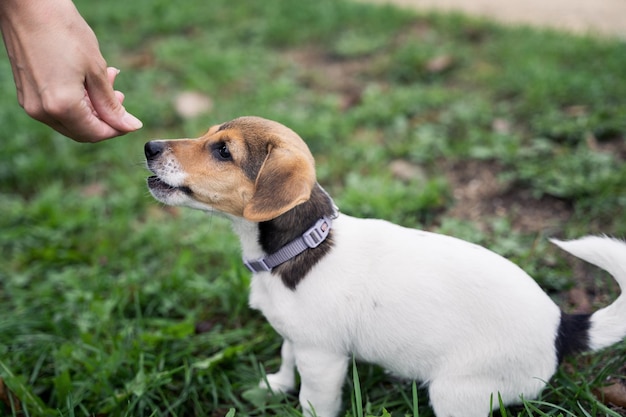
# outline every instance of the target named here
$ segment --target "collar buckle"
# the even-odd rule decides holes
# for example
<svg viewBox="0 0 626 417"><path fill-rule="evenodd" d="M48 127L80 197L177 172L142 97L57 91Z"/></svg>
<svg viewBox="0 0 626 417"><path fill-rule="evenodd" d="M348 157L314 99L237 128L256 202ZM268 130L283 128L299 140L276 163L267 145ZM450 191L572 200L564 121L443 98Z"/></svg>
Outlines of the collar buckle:
<svg viewBox="0 0 626 417"><path fill-rule="evenodd" d="M302 236L305 244L310 248L314 248L318 246L325 240L329 233L331 228L331 224L330 219L325 216L317 221L315 225L306 231Z"/></svg>

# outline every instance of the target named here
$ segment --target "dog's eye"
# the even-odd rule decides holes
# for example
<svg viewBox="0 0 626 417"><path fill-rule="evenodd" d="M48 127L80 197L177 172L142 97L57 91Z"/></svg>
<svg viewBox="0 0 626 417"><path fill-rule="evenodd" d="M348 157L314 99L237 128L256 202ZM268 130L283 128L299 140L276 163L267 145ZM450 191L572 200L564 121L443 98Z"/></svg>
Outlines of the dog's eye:
<svg viewBox="0 0 626 417"><path fill-rule="evenodd" d="M226 144L224 143L219 143L214 146L213 150L213 154L218 160L225 161L230 161L232 160L232 156Z"/></svg>

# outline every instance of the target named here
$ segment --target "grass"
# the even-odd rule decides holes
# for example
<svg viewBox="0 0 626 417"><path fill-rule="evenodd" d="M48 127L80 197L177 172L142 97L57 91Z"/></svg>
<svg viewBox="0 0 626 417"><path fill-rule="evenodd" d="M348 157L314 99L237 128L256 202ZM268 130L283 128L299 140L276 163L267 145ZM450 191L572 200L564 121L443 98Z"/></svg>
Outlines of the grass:
<svg viewBox="0 0 626 417"><path fill-rule="evenodd" d="M313 2L216 0L210 3L193 0L178 5L162 0L87 2L75 2L97 34L109 63L122 68L118 87L127 94L126 106L145 122L143 131L97 145L75 144L26 117L18 107L7 59L0 60L0 120L4 131L0 163L0 416L299 416L296 396L270 397L256 388L265 373L277 369L280 339L260 315L247 307L248 273L240 263L238 243L224 220L197 212L161 207L145 190L142 144L153 137L196 137L210 126L247 113L279 120L304 136L318 160L318 177L345 213L386 218L405 225L453 234L487 246L521 264L568 310L568 290L578 286L593 295L594 308L609 302L618 290L605 275L567 259L546 243L546 236L573 237L591 233L626 236L626 145L626 59L623 42L580 37L527 28L507 28L457 15L417 15L391 8L327 0ZM553 379L540 399L499 411L502 416L616 416L625 411L601 403L594 393L607 382L625 378L626 344L622 342L603 353L570 358ZM432 416L425 391L413 383L393 380L375 366L356 364L343 396L346 416ZM186 89L210 96L215 107L203 117L184 119L175 112L172 97ZM400 171L393 169L397 160L405 163Z"/></svg>

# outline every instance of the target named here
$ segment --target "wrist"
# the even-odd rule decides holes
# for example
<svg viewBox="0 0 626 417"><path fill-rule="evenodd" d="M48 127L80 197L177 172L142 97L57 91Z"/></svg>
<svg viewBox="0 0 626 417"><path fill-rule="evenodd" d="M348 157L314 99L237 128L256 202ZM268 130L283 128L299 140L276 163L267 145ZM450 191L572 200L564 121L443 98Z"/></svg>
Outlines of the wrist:
<svg viewBox="0 0 626 417"><path fill-rule="evenodd" d="M27 16L31 14L35 2L32 0L0 0L0 20L9 20L20 19L24 16Z"/></svg>

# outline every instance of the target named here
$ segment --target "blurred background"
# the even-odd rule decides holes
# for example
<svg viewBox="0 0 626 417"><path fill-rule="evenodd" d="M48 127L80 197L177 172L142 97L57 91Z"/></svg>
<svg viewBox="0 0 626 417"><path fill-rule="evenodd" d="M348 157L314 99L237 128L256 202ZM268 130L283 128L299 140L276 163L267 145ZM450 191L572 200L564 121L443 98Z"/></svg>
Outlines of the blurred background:
<svg viewBox="0 0 626 417"><path fill-rule="evenodd" d="M150 0L93 2L76 0L77 7L95 31L108 64L122 69L115 86L126 94L125 106L145 123L142 131L94 145L77 144L27 117L17 102L9 63L4 52L0 62L0 252L0 416L225 416L298 415L296 396L273 398L255 388L265 372L277 369L280 339L261 316L247 307L248 272L240 263L238 243L224 219L189 210L165 207L153 200L146 191L143 143L154 138L198 137L212 125L243 115L256 115L280 121L302 135L316 157L319 182L331 193L342 211L355 216L384 218L404 225L454 235L486 246L520 264L566 311L587 311L606 305L619 290L605 274L568 258L547 243L547 237L571 238L587 234L626 235L626 56L623 3L608 16L623 26L616 32L576 27L561 32L542 24L577 11L574 3L541 16L541 26L525 25L526 20L486 20L484 12L461 14L467 9L421 7L417 9L364 2L321 0L315 2L216 0L210 2ZM604 354L576 357L558 373L540 402L526 402L522 407L504 410L512 415L598 415L624 415L619 395L607 401L606 386L618 392L625 378L626 346L624 342ZM432 415L425 392L418 389L419 407L415 407L410 383L391 379L375 366L359 365L360 386L351 381L345 391L346 415L360 415L353 393L361 391L366 415ZM610 1L593 2L599 10Z"/></svg>
<svg viewBox="0 0 626 417"><path fill-rule="evenodd" d="M613 37L624 39L626 35L626 4L620 0L528 0L521 2L509 0L363 0L361 1L382 4L392 4L421 11L429 11L460 12L475 16L515 25L520 24L552 28L574 33Z"/></svg>

